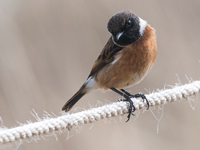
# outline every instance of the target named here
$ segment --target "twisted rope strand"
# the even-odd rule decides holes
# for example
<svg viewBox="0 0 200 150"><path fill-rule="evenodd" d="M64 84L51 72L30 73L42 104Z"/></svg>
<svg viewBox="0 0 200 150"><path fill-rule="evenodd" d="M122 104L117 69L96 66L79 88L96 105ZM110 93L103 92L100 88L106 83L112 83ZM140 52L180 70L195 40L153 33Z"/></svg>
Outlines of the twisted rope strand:
<svg viewBox="0 0 200 150"><path fill-rule="evenodd" d="M84 111L72 114L68 114L55 118L46 119L38 122L27 124L17 127L9 129L0 130L0 144L4 144L13 142L21 139L25 139L30 138L36 136L48 134L65 129L69 129L75 126L78 126L84 124L91 123L98 120L112 117L125 114L128 112L128 107L129 107L127 103L122 101L120 102L116 102L96 108L91 109ZM157 105L165 104L170 102L174 102L182 99L183 98L188 98L188 97L196 95L200 93L200 81L196 81L194 82L173 88L171 89L163 90L159 92L153 93L146 95L147 98L151 107ZM133 100L136 110L146 108L146 104L142 102L142 100L138 98L136 100L135 98L131 100Z"/></svg>

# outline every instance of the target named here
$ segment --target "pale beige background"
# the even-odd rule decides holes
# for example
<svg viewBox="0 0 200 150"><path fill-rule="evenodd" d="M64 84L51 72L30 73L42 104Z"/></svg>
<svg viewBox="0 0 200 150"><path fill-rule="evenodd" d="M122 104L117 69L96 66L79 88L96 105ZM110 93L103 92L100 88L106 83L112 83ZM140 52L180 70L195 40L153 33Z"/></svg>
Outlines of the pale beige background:
<svg viewBox="0 0 200 150"><path fill-rule="evenodd" d="M61 108L66 101L71 97L86 79L93 64L110 35L107 29L107 23L110 17L116 13L123 10L131 10L139 16L144 19L156 29L158 46L158 55L154 66L152 70L142 83L130 89L134 93L140 92L147 93L144 88L152 90L159 88L163 88L165 84L174 85L178 80L176 74L177 73L184 84L188 82L184 75L191 77L195 80L198 80L200 76L200 4L200 0L166 0L117 0L113 1L103 0L99 1L89 0L17 0L0 0L0 115L4 121L4 125L8 127L17 126L17 121L24 123L28 120L36 121L30 112L33 108L41 117L44 110L60 115ZM160 123L160 130L158 135L156 132L157 122L150 111L140 115L135 121L133 116L127 124L125 115L120 122L119 116L109 122L101 121L91 124L82 126L82 130L79 134L74 130L70 131L71 138L67 140L67 132L57 136L59 137L57 142L54 137L47 137L47 140L42 140L38 142L25 143L19 147L19 150L62 150L66 149L75 150L100 150L104 149L113 150L129 149L148 150L176 150L180 149L185 150L200 150L200 145L199 141L200 137L200 107L198 104L195 111L192 110L188 102L184 100L179 103L165 105L164 110L164 115ZM89 103L93 105L97 104L97 100L104 102L106 100L115 101L119 96L112 92L103 93L96 91L84 97L75 107L89 108ZM6 149L15 149L15 146Z"/></svg>

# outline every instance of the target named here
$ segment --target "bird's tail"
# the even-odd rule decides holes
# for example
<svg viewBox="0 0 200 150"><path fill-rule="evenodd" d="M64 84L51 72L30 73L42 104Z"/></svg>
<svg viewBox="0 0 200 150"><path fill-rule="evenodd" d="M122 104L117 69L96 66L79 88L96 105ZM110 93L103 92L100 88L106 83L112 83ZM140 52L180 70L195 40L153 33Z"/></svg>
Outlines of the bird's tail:
<svg viewBox="0 0 200 150"><path fill-rule="evenodd" d="M73 106L74 104L75 106L76 101L77 103L79 99L85 95L88 91L86 87L86 84L81 85L83 86L77 91L79 92L76 92L72 98L68 100L62 108L62 111L68 112Z"/></svg>

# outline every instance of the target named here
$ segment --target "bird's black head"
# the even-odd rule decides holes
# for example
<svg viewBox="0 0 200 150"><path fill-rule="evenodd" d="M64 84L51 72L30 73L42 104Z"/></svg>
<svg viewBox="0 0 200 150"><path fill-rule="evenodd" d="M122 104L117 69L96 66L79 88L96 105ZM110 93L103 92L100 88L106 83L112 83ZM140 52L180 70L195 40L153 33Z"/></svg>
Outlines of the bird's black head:
<svg viewBox="0 0 200 150"><path fill-rule="evenodd" d="M134 42L139 39L141 35L142 35L147 23L145 21L138 17L136 15L129 11L123 11L118 13L111 18L108 23L108 31L112 34L113 42L117 45L121 46L125 46L130 44Z"/></svg>

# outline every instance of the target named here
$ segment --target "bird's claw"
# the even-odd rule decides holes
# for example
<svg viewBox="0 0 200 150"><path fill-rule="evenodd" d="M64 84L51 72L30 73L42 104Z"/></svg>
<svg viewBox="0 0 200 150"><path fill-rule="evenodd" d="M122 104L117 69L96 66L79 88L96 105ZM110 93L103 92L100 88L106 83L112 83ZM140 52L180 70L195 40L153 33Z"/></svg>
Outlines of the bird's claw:
<svg viewBox="0 0 200 150"><path fill-rule="evenodd" d="M150 104L149 106L149 102L146 97L143 93L137 93L139 94L131 95L129 96L133 98L137 98L141 97L143 99L143 103L145 100L147 104L147 109L148 111Z"/></svg>
<svg viewBox="0 0 200 150"><path fill-rule="evenodd" d="M136 116L131 112L134 112L136 110L132 100L128 97L126 99L122 100L119 101L124 101L129 102L128 116L126 117L128 118L126 122L128 122L130 119L131 115Z"/></svg>

